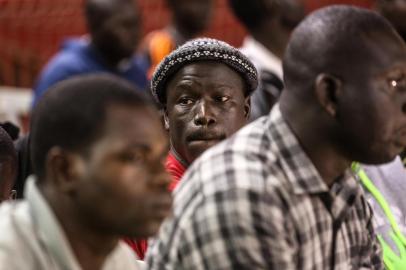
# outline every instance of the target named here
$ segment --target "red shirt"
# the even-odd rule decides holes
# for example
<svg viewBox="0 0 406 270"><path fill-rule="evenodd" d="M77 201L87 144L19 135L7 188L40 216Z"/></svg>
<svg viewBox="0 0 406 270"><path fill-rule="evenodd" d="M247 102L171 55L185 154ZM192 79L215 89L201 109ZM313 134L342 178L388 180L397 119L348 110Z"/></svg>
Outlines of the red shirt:
<svg viewBox="0 0 406 270"><path fill-rule="evenodd" d="M169 186L170 191L173 191L179 183L186 170L186 168L178 161L174 155L170 152L167 158L165 166L167 171L171 176L172 177L172 181Z"/></svg>
<svg viewBox="0 0 406 270"><path fill-rule="evenodd" d="M186 170L186 168L178 161L174 155L170 152L167 158L165 166L167 171L171 176L172 180L169 186L169 191L173 191L179 183L182 177ZM147 250L148 244L146 239L141 239L137 240L131 239L125 239L125 241L136 253L141 260L143 260L145 256Z"/></svg>

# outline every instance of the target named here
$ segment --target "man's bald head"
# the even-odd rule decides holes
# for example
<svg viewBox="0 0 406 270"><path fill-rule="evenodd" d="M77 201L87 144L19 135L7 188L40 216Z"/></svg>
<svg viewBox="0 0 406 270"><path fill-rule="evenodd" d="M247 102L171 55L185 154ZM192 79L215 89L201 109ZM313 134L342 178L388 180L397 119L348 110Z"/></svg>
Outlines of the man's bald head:
<svg viewBox="0 0 406 270"><path fill-rule="evenodd" d="M355 160L369 164L376 164L391 161L406 145L406 47L404 42L387 20L377 13L364 9L348 6L331 6L315 12L310 15L294 30L283 60L284 76L286 88L283 92L280 101L282 111L301 138L316 138L317 143L349 161Z"/></svg>
<svg viewBox="0 0 406 270"><path fill-rule="evenodd" d="M299 84L301 89L311 87L317 75L321 73L328 73L340 77L346 77L353 74L356 71L362 71L362 67L368 64L368 59L370 55L369 44L373 44L378 35L382 35L391 36L396 39L397 38L394 30L391 26L388 21L376 13L365 9L341 5L337 5L321 9L309 15L294 31L285 53L283 61L284 77L287 88L296 88Z"/></svg>

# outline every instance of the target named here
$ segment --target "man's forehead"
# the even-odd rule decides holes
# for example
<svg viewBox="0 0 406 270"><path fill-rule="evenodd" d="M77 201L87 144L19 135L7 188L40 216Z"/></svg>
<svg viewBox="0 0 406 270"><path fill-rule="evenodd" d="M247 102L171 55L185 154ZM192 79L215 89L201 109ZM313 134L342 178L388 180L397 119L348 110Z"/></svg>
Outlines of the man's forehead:
<svg viewBox="0 0 406 270"><path fill-rule="evenodd" d="M157 113L151 107L147 105L131 104L109 104L106 113L105 125L117 128L120 128L121 124L126 123L129 125L135 125L143 122L147 122L151 123L158 119Z"/></svg>
<svg viewBox="0 0 406 270"><path fill-rule="evenodd" d="M214 77L218 76L219 72L231 74L234 74L236 78L237 77L243 80L243 79L239 73L231 68L227 65L221 62L215 61L197 61L199 62L190 63L184 66L175 73L174 77L179 77L192 75L193 76L200 77L204 77L209 75ZM213 72L214 68L217 71Z"/></svg>
<svg viewBox="0 0 406 270"><path fill-rule="evenodd" d="M203 61L204 62L193 63L185 66L176 73L169 82L166 90L168 93L173 91L173 88L177 89L176 92L181 92L189 90L192 90L197 87L210 85L211 89L209 90L216 90L228 88L235 89L244 88L244 80L240 74L223 63L219 62L215 62ZM179 86L188 86L183 89ZM245 91L245 88L240 90Z"/></svg>
<svg viewBox="0 0 406 270"><path fill-rule="evenodd" d="M147 144L152 141L164 136L158 114L153 109L146 106L130 106L126 105L122 106L118 105L111 105L106 112L106 117L104 127L102 130L102 139L110 139L117 138L120 140L126 140L126 142Z"/></svg>
<svg viewBox="0 0 406 270"><path fill-rule="evenodd" d="M383 70L388 70L392 69L396 66L404 66L406 63L406 46L404 42L397 34L391 33L384 33L375 33L374 39L365 41L365 48L369 53L374 64L379 68ZM370 65L371 63L366 62Z"/></svg>
<svg viewBox="0 0 406 270"><path fill-rule="evenodd" d="M394 32L390 31L373 31L369 32L366 32L357 37L347 40L347 44L339 44L333 45L337 48L329 53L330 60L325 63L332 66L334 71L340 75L353 77L362 76L369 76L382 75L394 67L404 65L406 60L406 49L404 41Z"/></svg>

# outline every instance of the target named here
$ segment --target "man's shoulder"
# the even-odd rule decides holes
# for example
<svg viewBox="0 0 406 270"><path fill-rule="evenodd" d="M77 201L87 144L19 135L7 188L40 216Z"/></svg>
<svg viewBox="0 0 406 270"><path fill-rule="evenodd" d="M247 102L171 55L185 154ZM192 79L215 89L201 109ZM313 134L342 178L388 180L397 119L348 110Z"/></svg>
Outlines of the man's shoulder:
<svg viewBox="0 0 406 270"><path fill-rule="evenodd" d="M31 269L35 268L33 252L30 251L30 247L34 245L36 235L34 231L28 203L24 201L19 202L5 202L1 204L0 209L0 269Z"/></svg>
<svg viewBox="0 0 406 270"><path fill-rule="evenodd" d="M56 69L56 70L79 71L86 71L86 68L91 64L93 64L93 53L91 52L91 48L88 41L80 39L67 40L62 47L50 60L46 66L44 70Z"/></svg>
<svg viewBox="0 0 406 270"><path fill-rule="evenodd" d="M27 202L23 200L24 201L17 201L3 202L0 206L0 231L5 231L9 232L17 230L21 226L26 227L30 227L32 222L30 216L29 210L29 206ZM12 234L3 234L3 232L0 236L0 243L8 239Z"/></svg>

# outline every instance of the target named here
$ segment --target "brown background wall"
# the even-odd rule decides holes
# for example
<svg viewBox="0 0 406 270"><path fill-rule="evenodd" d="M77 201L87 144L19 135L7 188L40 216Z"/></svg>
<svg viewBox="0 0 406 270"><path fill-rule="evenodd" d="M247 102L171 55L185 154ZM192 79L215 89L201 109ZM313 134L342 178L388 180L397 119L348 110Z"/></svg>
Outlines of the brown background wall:
<svg viewBox="0 0 406 270"><path fill-rule="evenodd" d="M0 85L8 85L20 87L32 87L38 72L44 64L57 50L61 41L66 37L84 34L85 28L81 10L83 0L0 0ZM216 5L213 23L206 35L224 40L236 46L240 45L245 32L242 26L237 23L227 7L227 0L215 0ZM169 15L166 9L164 0L138 0L142 11L144 33L163 26L169 19ZM353 4L365 7L370 7L373 0L306 0L306 6L308 11L327 5L336 3L343 4Z"/></svg>

